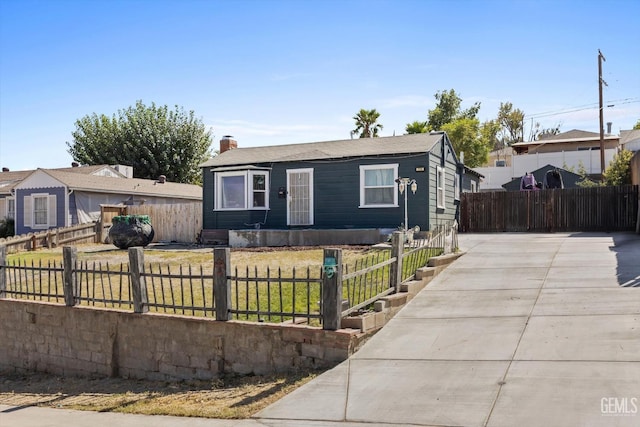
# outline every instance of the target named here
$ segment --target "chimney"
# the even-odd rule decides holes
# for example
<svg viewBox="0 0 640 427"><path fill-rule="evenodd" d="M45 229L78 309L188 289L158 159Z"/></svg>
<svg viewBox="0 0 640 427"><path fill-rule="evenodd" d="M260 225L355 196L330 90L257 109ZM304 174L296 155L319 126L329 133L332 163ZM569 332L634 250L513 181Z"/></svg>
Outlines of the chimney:
<svg viewBox="0 0 640 427"><path fill-rule="evenodd" d="M72 161L71 166L75 168L78 167L79 167L79 163L75 162L73 162Z"/></svg>
<svg viewBox="0 0 640 427"><path fill-rule="evenodd" d="M5 167L3 167L2 170L2 172L8 172L10 171L9 168Z"/></svg>
<svg viewBox="0 0 640 427"><path fill-rule="evenodd" d="M228 135L224 135L220 141L220 148L219 153L221 154L227 151L238 148L237 147L237 141L233 139L233 136Z"/></svg>
<svg viewBox="0 0 640 427"><path fill-rule="evenodd" d="M160 175L158 179L158 183L163 184L166 182L166 176L164 175Z"/></svg>
<svg viewBox="0 0 640 427"><path fill-rule="evenodd" d="M612 126L612 122L608 122L606 123L607 127L607 134L611 134Z"/></svg>

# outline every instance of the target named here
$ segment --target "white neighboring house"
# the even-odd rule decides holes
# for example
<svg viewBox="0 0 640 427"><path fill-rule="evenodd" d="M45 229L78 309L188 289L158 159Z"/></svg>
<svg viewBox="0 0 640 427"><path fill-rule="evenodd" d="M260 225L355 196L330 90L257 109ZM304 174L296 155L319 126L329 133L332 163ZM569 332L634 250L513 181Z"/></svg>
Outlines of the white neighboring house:
<svg viewBox="0 0 640 427"><path fill-rule="evenodd" d="M196 185L167 182L163 176L156 180L129 178L108 165L97 166L56 169L39 169L32 171L17 183L11 185L11 198L3 198L5 211L10 203L13 204L16 235L90 222L99 220L102 204L119 205L189 203L202 200L202 188ZM0 173L0 183L3 177Z"/></svg>
<svg viewBox="0 0 640 427"><path fill-rule="evenodd" d="M635 152L640 151L640 129L636 129L632 130L627 130L621 131L620 136L620 143L622 147L630 151Z"/></svg>
<svg viewBox="0 0 640 427"><path fill-rule="evenodd" d="M511 159L511 164L500 167L482 167L473 169L486 177L482 182L482 191L504 191L502 185L529 172L536 170L547 165L551 165L565 169L572 169L577 172L582 165L588 174L601 174L600 139L599 133L576 130L572 130L536 141L524 142L512 144L514 153ZM614 135L605 135L604 142L604 153L605 167L610 164L621 145L621 137Z"/></svg>

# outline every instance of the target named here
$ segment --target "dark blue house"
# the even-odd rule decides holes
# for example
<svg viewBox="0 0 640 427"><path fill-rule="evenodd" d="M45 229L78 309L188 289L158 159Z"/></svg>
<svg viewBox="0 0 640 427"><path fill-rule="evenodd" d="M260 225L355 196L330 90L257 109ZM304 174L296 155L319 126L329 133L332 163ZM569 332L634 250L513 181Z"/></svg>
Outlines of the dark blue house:
<svg viewBox="0 0 640 427"><path fill-rule="evenodd" d="M202 164L203 174L203 240L226 242L231 230L336 230L375 230L378 237L387 231L404 227L406 197L408 226L412 228L416 226L425 231L444 221L456 219L458 209L462 167L446 134L438 133L422 134L245 148L238 148L232 137L224 137L220 142L220 154ZM400 192L402 178L407 178L404 192ZM343 243L357 243L346 238ZM331 242L341 243L339 237ZM293 244L290 239L282 244Z"/></svg>

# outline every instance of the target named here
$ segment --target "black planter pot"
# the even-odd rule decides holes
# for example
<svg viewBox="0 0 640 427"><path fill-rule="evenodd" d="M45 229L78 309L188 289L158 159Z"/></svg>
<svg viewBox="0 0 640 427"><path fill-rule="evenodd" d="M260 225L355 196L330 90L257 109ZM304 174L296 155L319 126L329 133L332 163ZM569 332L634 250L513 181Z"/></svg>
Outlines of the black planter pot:
<svg viewBox="0 0 640 427"><path fill-rule="evenodd" d="M109 231L109 237L112 243L117 247L121 249L126 249L137 246L147 246L153 240L154 232L150 219L148 215L126 215L122 216L115 216L112 221L112 226Z"/></svg>

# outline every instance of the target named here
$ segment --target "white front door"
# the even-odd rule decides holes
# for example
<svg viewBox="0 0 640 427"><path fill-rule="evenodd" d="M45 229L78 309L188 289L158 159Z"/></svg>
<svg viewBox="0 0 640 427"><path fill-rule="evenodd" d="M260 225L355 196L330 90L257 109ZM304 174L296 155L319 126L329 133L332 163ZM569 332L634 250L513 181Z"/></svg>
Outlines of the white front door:
<svg viewBox="0 0 640 427"><path fill-rule="evenodd" d="M287 225L294 226L313 225L313 169L295 169L287 170Z"/></svg>

